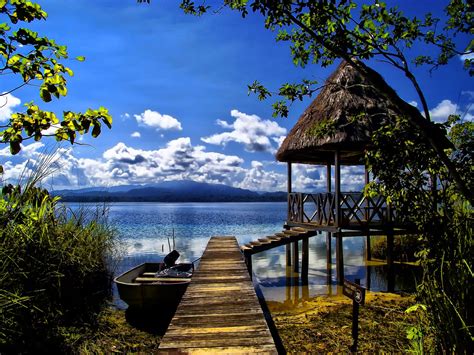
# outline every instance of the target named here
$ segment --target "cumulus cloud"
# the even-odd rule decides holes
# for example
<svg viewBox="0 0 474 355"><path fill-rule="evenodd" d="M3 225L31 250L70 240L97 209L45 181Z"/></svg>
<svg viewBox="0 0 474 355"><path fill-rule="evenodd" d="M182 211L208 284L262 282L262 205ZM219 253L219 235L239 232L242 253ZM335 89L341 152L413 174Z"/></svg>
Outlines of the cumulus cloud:
<svg viewBox="0 0 474 355"><path fill-rule="evenodd" d="M150 127L155 128L157 131L162 130L162 131L169 130L182 130L181 123L175 118L169 115L163 115L158 112L147 109L142 113L138 115L133 115L139 124Z"/></svg>
<svg viewBox="0 0 474 355"><path fill-rule="evenodd" d="M313 193L326 191L327 187L327 174L326 167L300 164L294 164L293 169L293 191ZM341 191L348 192L360 192L365 183L364 168L363 166L341 166ZM334 179L334 167L332 167L331 180L332 191L334 191L335 182Z"/></svg>
<svg viewBox="0 0 474 355"><path fill-rule="evenodd" d="M11 94L5 94L7 95L0 96L0 122L7 121L10 119L12 113L14 112L15 108L21 104L21 100Z"/></svg>
<svg viewBox="0 0 474 355"><path fill-rule="evenodd" d="M285 191L287 178L284 174L277 173L270 169L265 169L264 164L258 161L251 161L251 168L246 171L243 179L237 186L241 188L260 191Z"/></svg>
<svg viewBox="0 0 474 355"><path fill-rule="evenodd" d="M131 147L121 142L104 152L101 159L82 159L70 158L70 162L78 169L75 174L79 171L83 172L83 176L88 180L85 185L104 186L109 186L127 184L137 184L152 183L167 180L182 180L186 179L204 182L233 184L236 178L242 175L243 171L242 165L243 161L240 157L211 152L207 152L203 146L192 146L190 138L184 137L169 142L165 147L155 150L144 150ZM80 179L68 176L69 181L79 181Z"/></svg>
<svg viewBox="0 0 474 355"><path fill-rule="evenodd" d="M140 138L141 136L140 132L136 131L134 132L130 135L132 138Z"/></svg>
<svg viewBox="0 0 474 355"><path fill-rule="evenodd" d="M458 109L458 105L454 103L447 99L445 99L440 102L436 107L431 110L430 111L430 115L432 120L439 123L444 122L447 120L449 115L454 114L455 114Z"/></svg>
<svg viewBox="0 0 474 355"><path fill-rule="evenodd" d="M231 130L231 131L212 135L208 137L200 138L204 142L210 144L225 146L227 143L232 142L243 144L246 151L253 152L266 152L275 153L275 148L270 139L274 137L278 138L287 133L286 129L278 125L276 122L262 119L256 115L249 115L232 109L231 116L235 119L232 124L222 120L217 120L217 124L222 128Z"/></svg>

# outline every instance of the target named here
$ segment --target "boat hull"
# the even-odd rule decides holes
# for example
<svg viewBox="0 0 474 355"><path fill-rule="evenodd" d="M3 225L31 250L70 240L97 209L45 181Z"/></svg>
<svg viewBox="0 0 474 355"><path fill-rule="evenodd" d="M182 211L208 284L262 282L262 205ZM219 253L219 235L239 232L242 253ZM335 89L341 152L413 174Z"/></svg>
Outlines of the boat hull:
<svg viewBox="0 0 474 355"><path fill-rule="evenodd" d="M158 282L136 282L136 278L141 276L146 273L155 273L163 268L163 263L144 263L122 274L114 279L117 286L119 295L122 300L127 303L130 308L142 309L147 308L176 308L180 301L190 282L189 278L181 280L177 279L170 279L169 281L162 279ZM182 265L189 265L192 269L192 264L179 264Z"/></svg>

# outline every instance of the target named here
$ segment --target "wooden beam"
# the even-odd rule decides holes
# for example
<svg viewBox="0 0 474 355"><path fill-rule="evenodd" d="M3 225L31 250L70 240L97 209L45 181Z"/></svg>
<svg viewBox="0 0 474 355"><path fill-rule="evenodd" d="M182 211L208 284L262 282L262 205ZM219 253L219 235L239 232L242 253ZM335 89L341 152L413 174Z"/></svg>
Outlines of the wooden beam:
<svg viewBox="0 0 474 355"><path fill-rule="evenodd" d="M336 227L340 226L342 221L341 220L340 198L341 194L340 177L340 153L338 149L337 151L336 149L334 158L335 162L335 201L336 205L335 222Z"/></svg>

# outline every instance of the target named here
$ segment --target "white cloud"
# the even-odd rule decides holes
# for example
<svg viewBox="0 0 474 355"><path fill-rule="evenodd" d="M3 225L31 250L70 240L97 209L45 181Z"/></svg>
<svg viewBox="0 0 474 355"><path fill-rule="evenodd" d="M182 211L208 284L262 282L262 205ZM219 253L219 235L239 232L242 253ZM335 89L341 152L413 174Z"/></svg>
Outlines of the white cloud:
<svg viewBox="0 0 474 355"><path fill-rule="evenodd" d="M134 132L130 135L132 138L140 138L141 136L140 132L136 131Z"/></svg>
<svg viewBox="0 0 474 355"><path fill-rule="evenodd" d="M171 116L167 115L163 115L158 112L147 109L142 113L138 115L134 115L134 116L138 123L142 125L147 126L154 128L158 131L159 130L182 130L181 123L175 118Z"/></svg>
<svg viewBox="0 0 474 355"><path fill-rule="evenodd" d="M299 192L306 192L310 193L326 191L327 187L327 174L326 167L300 164L293 164L293 190ZM365 183L364 170L364 166L341 166L341 191L346 192L360 192ZM332 191L334 191L335 182L334 179L334 167L331 174L331 181Z"/></svg>
<svg viewBox="0 0 474 355"><path fill-rule="evenodd" d="M40 132L44 135L46 135L51 136L49 135L54 135L56 131L59 127L51 126L47 129Z"/></svg>
<svg viewBox="0 0 474 355"><path fill-rule="evenodd" d="M5 146L4 148L0 149L0 157L7 157L11 156L10 150L9 146Z"/></svg>
<svg viewBox="0 0 474 355"><path fill-rule="evenodd" d="M286 191L286 183L287 179L286 175L274 172L274 171L265 169L264 164L258 161L251 161L251 168L246 171L243 179L237 186L241 188L260 191Z"/></svg>
<svg viewBox="0 0 474 355"><path fill-rule="evenodd" d="M415 101L413 100L409 102L409 104L415 107L418 107L418 103Z"/></svg>
<svg viewBox="0 0 474 355"><path fill-rule="evenodd" d="M129 113L125 113L121 116L125 118L130 118L130 114Z"/></svg>
<svg viewBox="0 0 474 355"><path fill-rule="evenodd" d="M0 96L0 122L9 120L15 108L21 104L21 100L11 94L8 94Z"/></svg>
<svg viewBox="0 0 474 355"><path fill-rule="evenodd" d="M444 122L447 120L449 115L454 114L455 114L458 109L458 105L454 103L447 99L445 99L440 102L436 107L431 110L430 111L430 115L432 120L436 122Z"/></svg>
<svg viewBox="0 0 474 355"><path fill-rule="evenodd" d="M278 125L276 122L262 119L256 115L248 115L237 110L231 110L231 116L236 119L232 124L222 120L217 120L218 125L226 129L231 129L232 131L212 135L208 137L201 138L202 141L209 144L221 145L225 146L228 142L236 142L244 145L246 151L253 152L257 152L262 151L274 153L275 149L271 142L270 138L275 137L279 139L279 137L286 134L286 129Z"/></svg>
<svg viewBox="0 0 474 355"><path fill-rule="evenodd" d="M460 56L460 60L465 61L466 59L470 59L470 60L474 59L474 53L468 53L470 54L465 54Z"/></svg>
<svg viewBox="0 0 474 355"><path fill-rule="evenodd" d="M39 150L44 148L45 145L43 143L39 142L34 142L30 144L25 146L23 145L21 145L22 148L21 153L27 157L34 157L41 152L38 152Z"/></svg>

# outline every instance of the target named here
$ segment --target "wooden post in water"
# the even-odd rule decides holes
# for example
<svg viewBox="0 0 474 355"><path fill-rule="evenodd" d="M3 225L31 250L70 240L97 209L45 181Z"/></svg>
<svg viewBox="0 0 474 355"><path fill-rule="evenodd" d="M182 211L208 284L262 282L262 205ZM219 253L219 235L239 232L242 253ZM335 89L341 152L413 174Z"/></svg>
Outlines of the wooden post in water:
<svg viewBox="0 0 474 355"><path fill-rule="evenodd" d="M290 220L290 195L292 192L292 166L291 162L287 162L287 185L288 201L287 205L288 211L288 220ZM286 263L287 267L291 266L292 265L291 254L291 245L287 243L286 248Z"/></svg>
<svg viewBox="0 0 474 355"><path fill-rule="evenodd" d="M326 232L326 254L327 268L326 266L327 272L327 284L330 286L332 282L332 233L328 232Z"/></svg>
<svg viewBox="0 0 474 355"><path fill-rule="evenodd" d="M297 273L299 272L299 254L298 241L296 241L290 244L292 244L293 257L292 255L293 263L293 271Z"/></svg>
<svg viewBox="0 0 474 355"><path fill-rule="evenodd" d="M308 281L309 265L309 237L306 237L302 239L302 275L301 274L302 285L308 285L309 279Z"/></svg>
<svg viewBox="0 0 474 355"><path fill-rule="evenodd" d="M291 244L286 244L286 266L289 267L292 265L291 254Z"/></svg>
<svg viewBox="0 0 474 355"><path fill-rule="evenodd" d="M249 272L250 279L252 280L253 275L252 264L252 255L250 253L246 253L245 256L245 260L247 267L248 272Z"/></svg>
<svg viewBox="0 0 474 355"><path fill-rule="evenodd" d="M343 284L344 276L344 272L343 251L343 238L341 233L337 232L336 234L335 232L336 242L336 263L337 281L339 285Z"/></svg>
<svg viewBox="0 0 474 355"><path fill-rule="evenodd" d="M367 230L365 247L366 251L366 260L371 260L371 241L369 223L369 218L370 214L369 207L370 207L368 198L365 201L365 220L367 224ZM367 168L367 166L365 166L365 185L369 184L370 180L369 172Z"/></svg>
<svg viewBox="0 0 474 355"><path fill-rule="evenodd" d="M340 195L341 197L340 175L340 154L339 150L336 150L334 160L335 158L335 226L338 227L341 225L341 200Z"/></svg>

